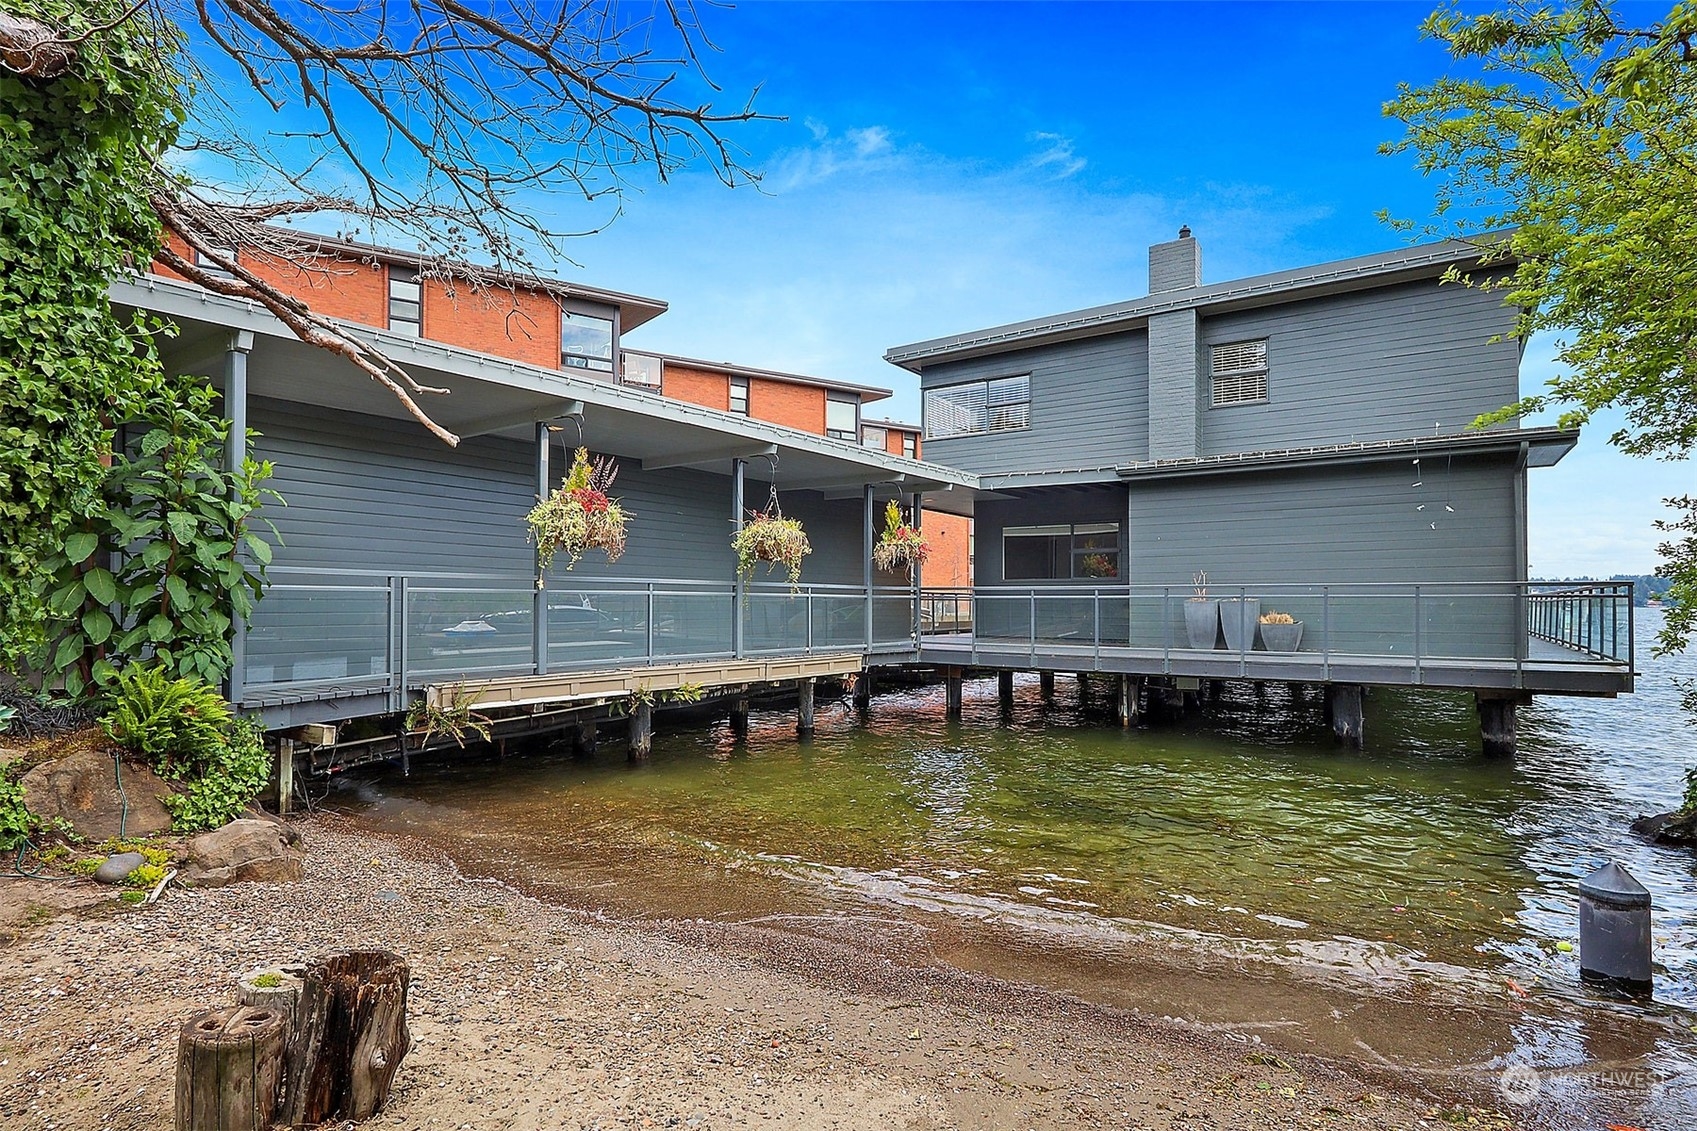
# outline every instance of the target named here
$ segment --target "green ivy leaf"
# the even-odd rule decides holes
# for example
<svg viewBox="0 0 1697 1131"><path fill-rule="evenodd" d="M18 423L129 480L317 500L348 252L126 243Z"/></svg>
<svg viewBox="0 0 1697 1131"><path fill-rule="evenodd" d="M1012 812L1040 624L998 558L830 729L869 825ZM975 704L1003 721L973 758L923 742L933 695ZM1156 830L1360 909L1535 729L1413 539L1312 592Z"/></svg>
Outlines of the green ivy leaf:
<svg viewBox="0 0 1697 1131"><path fill-rule="evenodd" d="M96 568L83 575L82 582L88 593L94 600L103 605L113 604L117 599L117 584L112 574L104 568Z"/></svg>
<svg viewBox="0 0 1697 1131"><path fill-rule="evenodd" d="M93 554L99 543L98 535L91 533L74 533L65 539L65 556L72 565L79 565L85 561Z"/></svg>
<svg viewBox="0 0 1697 1131"><path fill-rule="evenodd" d="M263 566L269 566L273 559L272 547L264 540L250 533L243 536L243 541L255 560Z"/></svg>
<svg viewBox="0 0 1697 1131"><path fill-rule="evenodd" d="M114 623L111 617L104 609L97 608L88 610L81 619L82 627L90 644L99 645L106 643L110 637L114 627Z"/></svg>

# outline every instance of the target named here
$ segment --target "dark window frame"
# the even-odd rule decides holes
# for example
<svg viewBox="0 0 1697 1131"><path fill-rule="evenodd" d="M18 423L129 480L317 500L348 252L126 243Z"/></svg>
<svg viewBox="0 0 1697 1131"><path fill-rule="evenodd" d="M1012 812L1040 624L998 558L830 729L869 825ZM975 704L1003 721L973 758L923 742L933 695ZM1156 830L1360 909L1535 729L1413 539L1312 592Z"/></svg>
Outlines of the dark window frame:
<svg viewBox="0 0 1697 1131"><path fill-rule="evenodd" d="M422 282L417 269L401 265L389 265L386 284L387 301L386 306L388 326L392 333L409 333L402 326L410 326L410 336L422 337ZM409 299L396 294L397 283L413 288L415 297ZM408 304L412 307L411 317L406 317ZM397 318L397 303L401 316Z"/></svg>
<svg viewBox="0 0 1697 1131"><path fill-rule="evenodd" d="M1027 372L958 383L925 390L922 414L924 439L937 440L1030 430L1032 402L1031 374ZM940 425L939 418L945 404L950 407L953 421L945 431Z"/></svg>
<svg viewBox="0 0 1697 1131"><path fill-rule="evenodd" d="M619 351L619 327L617 310L582 307L562 303L560 323L561 332L560 365L561 369L580 370L615 378L615 364ZM568 329L574 319L606 324L607 334L605 352L589 353L570 348L567 343Z"/></svg>
<svg viewBox="0 0 1697 1131"><path fill-rule="evenodd" d="M731 375L729 379L729 406L728 411L735 415L750 416L750 378Z"/></svg>
<svg viewBox="0 0 1697 1131"><path fill-rule="evenodd" d="M1123 574L1122 530L1117 522L1078 522L1006 527L1001 531L1002 551L1002 577L1004 581L1055 581L1118 582ZM1028 566L1021 565L1018 572L1010 568L1010 541L1047 541L1046 547L1029 546L1021 547L1029 562L1043 556L1048 559L1046 572L1028 572ZM1112 572L1093 572L1104 564ZM1104 563L1091 563L1092 558L1106 559ZM1059 572L1064 561L1066 572Z"/></svg>

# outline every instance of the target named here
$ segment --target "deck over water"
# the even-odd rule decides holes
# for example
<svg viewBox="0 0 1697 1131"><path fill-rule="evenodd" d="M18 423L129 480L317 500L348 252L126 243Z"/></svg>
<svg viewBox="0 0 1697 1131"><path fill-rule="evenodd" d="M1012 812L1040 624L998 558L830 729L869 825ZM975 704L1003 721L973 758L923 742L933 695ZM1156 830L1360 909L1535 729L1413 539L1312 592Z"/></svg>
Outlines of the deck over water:
<svg viewBox="0 0 1697 1131"><path fill-rule="evenodd" d="M1522 659L1423 657L1341 653L1204 650L1183 648L1143 648L1052 640L1036 641L958 633L924 637L918 656L921 663L938 666L1098 672L1213 679L1234 678L1303 683L1329 683L1607 695L1631 692L1634 676L1629 664L1608 660L1530 636Z"/></svg>

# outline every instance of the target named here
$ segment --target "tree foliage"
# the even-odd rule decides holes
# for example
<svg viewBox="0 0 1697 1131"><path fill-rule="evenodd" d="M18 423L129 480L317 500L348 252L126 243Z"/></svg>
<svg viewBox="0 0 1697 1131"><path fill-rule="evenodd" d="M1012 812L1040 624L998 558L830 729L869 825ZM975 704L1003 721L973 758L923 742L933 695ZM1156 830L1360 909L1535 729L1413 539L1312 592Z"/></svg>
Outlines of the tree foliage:
<svg viewBox="0 0 1697 1131"><path fill-rule="evenodd" d="M105 296L109 279L123 269L146 263L159 244L159 226L149 198L159 175L152 158L173 143L184 114L173 77L160 70L160 47L170 43L169 31L135 17L107 24L125 11L115 3L29 0L26 11L82 36L75 59L51 80L27 77L0 65L0 306L0 664L17 665L45 643L43 562L103 507L101 488L115 422L126 420L163 389L159 364L149 333L115 316Z"/></svg>
<svg viewBox="0 0 1697 1131"><path fill-rule="evenodd" d="M1516 1L1495 12L1469 15L1450 5L1429 16L1423 27L1469 73L1402 90L1385 112L1405 124L1406 134L1386 151L1410 153L1437 184L1436 228L1482 242L1485 266L1465 282L1499 288L1521 311L1518 334L1555 331L1563 370L1544 391L1485 419L1487 423L1556 406L1564 425L1580 425L1605 408L1623 410L1626 423L1610 439L1632 455L1679 459L1697 450L1697 206L1697 5L1681 1L1660 22L1638 27L1599 0L1570 0L1561 7ZM1661 647L1677 649L1697 626L1697 499L1668 500L1684 517L1660 525L1676 536L1662 547L1679 610L1670 616Z"/></svg>

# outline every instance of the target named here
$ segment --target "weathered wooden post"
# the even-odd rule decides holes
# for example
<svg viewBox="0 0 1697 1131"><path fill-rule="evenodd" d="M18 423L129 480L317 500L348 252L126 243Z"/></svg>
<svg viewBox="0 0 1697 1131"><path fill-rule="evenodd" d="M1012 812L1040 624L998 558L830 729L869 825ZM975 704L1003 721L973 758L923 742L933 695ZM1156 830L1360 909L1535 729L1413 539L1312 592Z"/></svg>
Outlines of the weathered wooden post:
<svg viewBox="0 0 1697 1131"><path fill-rule="evenodd" d="M797 732L802 737L813 735L815 728L815 679L810 677L800 680L798 684Z"/></svg>
<svg viewBox="0 0 1697 1131"><path fill-rule="evenodd" d="M279 739L278 748L278 811L281 816L288 816L293 812L294 790L294 764L295 742L291 739Z"/></svg>
<svg viewBox="0 0 1697 1131"><path fill-rule="evenodd" d="M1480 725L1483 753L1495 757L1514 757L1517 747L1517 713L1518 697L1476 691L1476 704Z"/></svg>
<svg viewBox="0 0 1697 1131"><path fill-rule="evenodd" d="M738 737L745 737L749 729L749 715L750 711L749 700L745 697L739 697L733 701L729 719L732 732Z"/></svg>
<svg viewBox="0 0 1697 1131"><path fill-rule="evenodd" d="M646 701L639 701L632 706L629 723L629 747L628 758L632 761L645 761L650 754L652 747L652 704Z"/></svg>
<svg viewBox="0 0 1697 1131"><path fill-rule="evenodd" d="M1129 674L1120 674L1117 681L1117 711L1119 723L1122 727L1128 727L1137 720L1140 694L1140 679Z"/></svg>
<svg viewBox="0 0 1697 1131"><path fill-rule="evenodd" d="M361 1121L381 1110L411 1040L406 1018L406 1002L411 970L399 956L387 951L356 951L324 958L306 967L296 1025L288 1044L286 1093L281 1120L295 1128L315 1126L333 1119Z"/></svg>
<svg viewBox="0 0 1697 1131"><path fill-rule="evenodd" d="M592 757L597 753L598 733L597 722L592 718L579 721L573 731L572 746L572 756L577 759L584 759Z"/></svg>
<svg viewBox="0 0 1697 1131"><path fill-rule="evenodd" d="M175 1102L175 1131L267 1131L273 1122L284 1069L290 1022L281 1012L244 1005L206 1010L184 1024L179 1033Z"/></svg>
<svg viewBox="0 0 1697 1131"><path fill-rule="evenodd" d="M1047 704L1053 701L1055 684L1053 671L1040 671L1039 676L1039 690L1042 701Z"/></svg>
<svg viewBox="0 0 1697 1131"><path fill-rule="evenodd" d="M1358 749L1364 747L1364 724L1363 689L1360 685L1344 684L1328 684L1326 690L1328 719L1338 739Z"/></svg>
<svg viewBox="0 0 1697 1131"><path fill-rule="evenodd" d="M948 668L945 673L945 709L946 719L950 721L959 721L963 714L962 704L963 670L958 668Z"/></svg>
<svg viewBox="0 0 1697 1131"><path fill-rule="evenodd" d="M1000 710L1004 715L1012 712L1014 704L1014 672L1010 670L1003 670L998 672L998 701Z"/></svg>
<svg viewBox="0 0 1697 1131"><path fill-rule="evenodd" d="M858 676L855 683L853 696L854 706L858 712L868 712L873 692L873 669L867 666Z"/></svg>
<svg viewBox="0 0 1697 1131"><path fill-rule="evenodd" d="M1580 953L1581 977L1587 981L1611 984L1634 996L1649 997L1652 991L1652 901L1650 892L1617 863L1611 862L1580 881Z"/></svg>
<svg viewBox="0 0 1697 1131"><path fill-rule="evenodd" d="M1090 683L1088 673L1081 672L1076 674L1078 698L1078 703L1081 708L1088 704L1090 691Z"/></svg>

